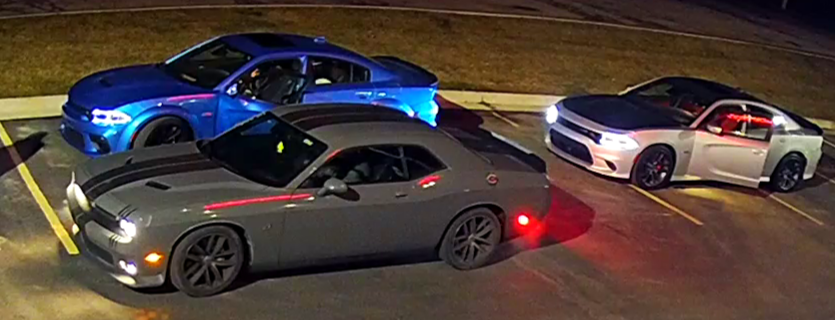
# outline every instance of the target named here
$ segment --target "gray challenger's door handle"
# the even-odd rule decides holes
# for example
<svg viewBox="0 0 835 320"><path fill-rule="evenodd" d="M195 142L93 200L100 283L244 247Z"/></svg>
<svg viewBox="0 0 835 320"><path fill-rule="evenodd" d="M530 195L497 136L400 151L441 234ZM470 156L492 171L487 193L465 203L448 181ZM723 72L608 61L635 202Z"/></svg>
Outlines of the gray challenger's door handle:
<svg viewBox="0 0 835 320"><path fill-rule="evenodd" d="M408 194L404 192L398 192L396 193L395 194L395 198L402 198L407 196Z"/></svg>

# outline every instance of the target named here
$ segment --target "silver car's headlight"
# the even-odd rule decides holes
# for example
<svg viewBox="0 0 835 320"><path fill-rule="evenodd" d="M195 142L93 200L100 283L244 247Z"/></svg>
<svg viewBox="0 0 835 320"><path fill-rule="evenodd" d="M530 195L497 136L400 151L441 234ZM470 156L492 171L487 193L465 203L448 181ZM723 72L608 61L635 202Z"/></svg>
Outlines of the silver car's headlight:
<svg viewBox="0 0 835 320"><path fill-rule="evenodd" d="M552 124L556 122L559 116L559 112L556 105L551 105L546 111L545 119L548 124Z"/></svg>
<svg viewBox="0 0 835 320"><path fill-rule="evenodd" d="M639 144L635 140L630 137L626 135L610 133L602 133L598 142L602 147L613 150L633 150L638 148Z"/></svg>
<svg viewBox="0 0 835 320"><path fill-rule="evenodd" d="M127 237L132 238L136 236L137 229L135 224L132 222L126 219L121 219L119 222L119 226Z"/></svg>

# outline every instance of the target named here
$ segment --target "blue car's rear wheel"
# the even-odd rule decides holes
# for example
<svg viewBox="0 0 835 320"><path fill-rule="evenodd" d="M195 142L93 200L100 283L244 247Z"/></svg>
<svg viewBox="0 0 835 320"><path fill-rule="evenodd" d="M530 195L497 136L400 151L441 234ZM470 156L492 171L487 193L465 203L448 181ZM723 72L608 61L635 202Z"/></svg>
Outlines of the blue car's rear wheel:
<svg viewBox="0 0 835 320"><path fill-rule="evenodd" d="M244 249L241 238L231 229L221 226L212 226L199 229L187 235L175 248L169 266L170 278L173 285L181 291L191 296L199 297L214 295L228 288L233 282L242 269L245 260Z"/></svg>
<svg viewBox="0 0 835 320"><path fill-rule="evenodd" d="M140 131L133 142L132 147L146 147L184 142L190 141L194 139L193 132L187 123L179 118L169 117L163 117L154 120L145 125Z"/></svg>

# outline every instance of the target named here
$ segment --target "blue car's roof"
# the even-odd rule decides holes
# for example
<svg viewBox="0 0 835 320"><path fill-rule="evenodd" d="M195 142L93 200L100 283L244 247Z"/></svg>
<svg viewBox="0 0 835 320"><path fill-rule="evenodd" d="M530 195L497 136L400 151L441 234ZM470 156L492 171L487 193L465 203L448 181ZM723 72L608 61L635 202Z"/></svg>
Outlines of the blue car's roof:
<svg viewBox="0 0 835 320"><path fill-rule="evenodd" d="M243 33L239 34L233 34L220 37L221 40L234 47L256 57L281 52L297 52L335 54L348 57L352 57L356 59L368 59L363 56L333 44L329 43L322 38L319 39L298 35L272 33Z"/></svg>

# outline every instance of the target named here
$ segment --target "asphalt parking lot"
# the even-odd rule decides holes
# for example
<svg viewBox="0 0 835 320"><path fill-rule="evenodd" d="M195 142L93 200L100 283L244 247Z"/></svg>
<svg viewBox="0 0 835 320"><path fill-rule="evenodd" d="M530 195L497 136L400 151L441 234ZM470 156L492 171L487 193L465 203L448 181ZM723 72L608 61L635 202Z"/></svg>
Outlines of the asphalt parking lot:
<svg viewBox="0 0 835 320"><path fill-rule="evenodd" d="M626 183L591 174L550 154L542 143L544 128L539 115L519 113L474 113L443 102L441 125L479 126L504 136L534 152L547 163L555 200L541 236L516 239L502 248L501 259L489 267L469 272L457 271L426 256L272 274L251 275L226 294L198 300L170 290L136 291L121 286L79 256L70 255L40 206L47 205L65 217L64 190L70 178L70 170L86 158L64 143L57 131L60 118L2 122L3 129L14 142L14 149L0 148L0 173L4 190L0 202L0 313L13 319L196 319L235 318L258 319L725 319L835 319L835 307L828 299L835 280L830 267L835 263L835 211L830 209L835 203L835 148L828 144L818 170L820 174L795 193L777 194L713 183L677 184L668 189L645 194ZM16 155L26 162L22 175L17 169ZM47 203L36 200L40 192Z"/></svg>

